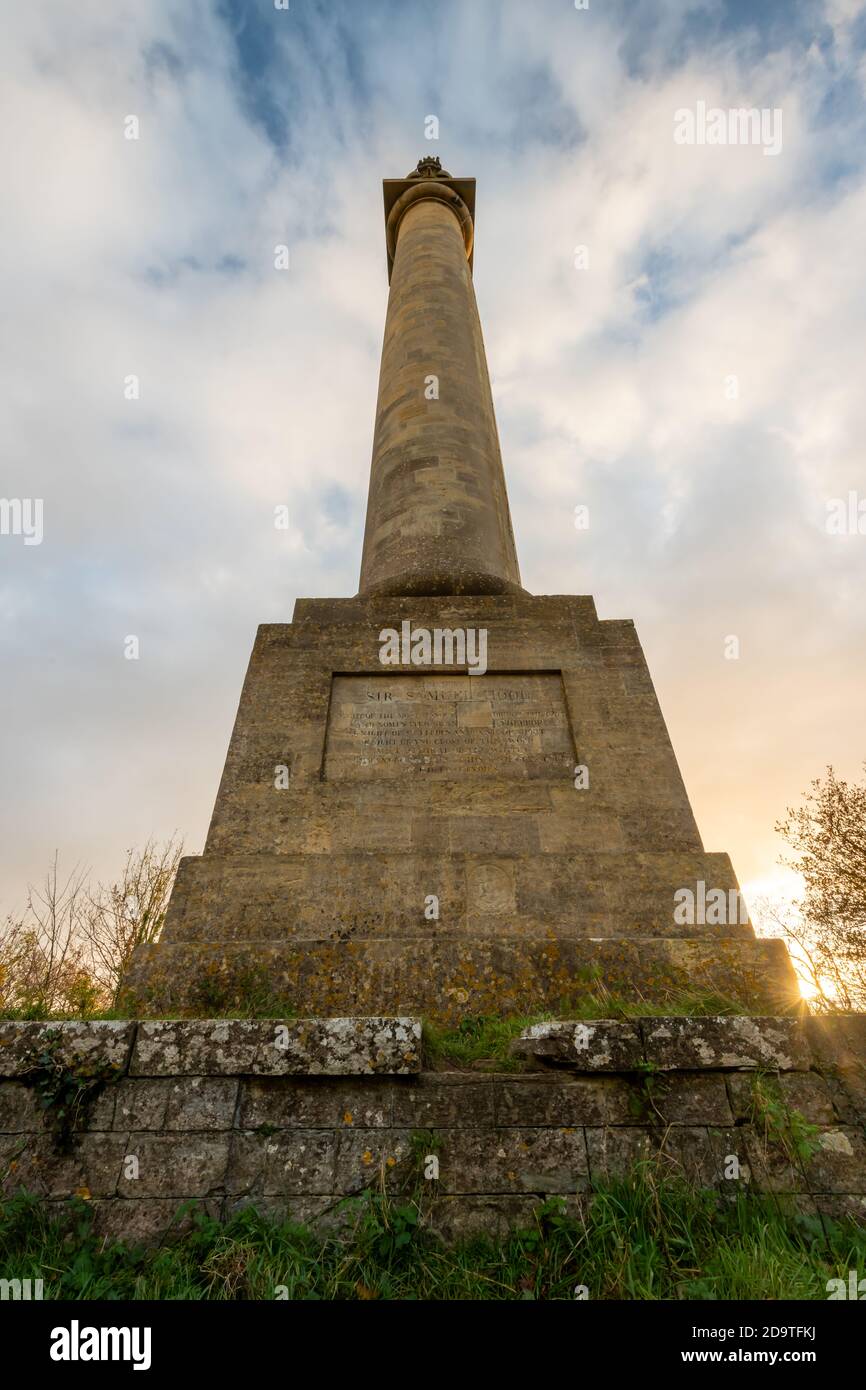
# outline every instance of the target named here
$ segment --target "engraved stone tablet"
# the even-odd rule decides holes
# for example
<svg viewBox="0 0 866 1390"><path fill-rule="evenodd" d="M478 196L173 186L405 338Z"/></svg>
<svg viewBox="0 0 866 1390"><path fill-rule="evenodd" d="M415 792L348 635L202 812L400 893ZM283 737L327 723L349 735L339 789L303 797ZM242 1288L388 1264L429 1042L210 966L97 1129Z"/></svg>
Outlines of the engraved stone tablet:
<svg viewBox="0 0 866 1390"><path fill-rule="evenodd" d="M417 774L440 777L559 778L572 775L575 757L560 673L470 675L465 674L334 676L323 767L327 778L375 779Z"/></svg>

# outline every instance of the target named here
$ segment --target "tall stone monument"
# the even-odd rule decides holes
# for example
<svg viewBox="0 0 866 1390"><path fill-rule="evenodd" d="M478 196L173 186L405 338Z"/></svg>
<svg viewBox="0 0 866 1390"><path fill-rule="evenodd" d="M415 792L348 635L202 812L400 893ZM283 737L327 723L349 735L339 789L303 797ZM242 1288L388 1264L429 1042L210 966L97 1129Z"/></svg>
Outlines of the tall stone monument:
<svg viewBox="0 0 866 1390"><path fill-rule="evenodd" d="M452 178L435 160L423 159L408 178L384 182L389 299L381 367L359 594L343 600L298 599L292 623L261 626L256 638L204 852L182 861L160 943L138 949L127 984L127 998L142 1013L202 1014L276 999L302 1017L401 1014L452 1022L469 1015L551 1013L604 986L618 995L664 1003L686 989L734 998L745 1010L780 1009L798 996L784 943L757 939L742 908L730 860L702 844L635 629L630 621L599 620L592 597L532 596L521 585L472 273L475 217L475 180Z"/></svg>

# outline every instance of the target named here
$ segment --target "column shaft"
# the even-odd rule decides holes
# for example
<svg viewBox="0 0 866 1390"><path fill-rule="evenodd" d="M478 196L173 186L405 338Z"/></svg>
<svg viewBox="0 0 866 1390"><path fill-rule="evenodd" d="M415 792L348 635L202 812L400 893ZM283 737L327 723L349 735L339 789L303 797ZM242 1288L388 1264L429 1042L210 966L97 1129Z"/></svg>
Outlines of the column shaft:
<svg viewBox="0 0 866 1390"><path fill-rule="evenodd" d="M445 203L434 199L413 202L400 221L384 338L360 586L361 594L483 594L516 592L521 588L482 334L463 234L457 217ZM430 377L437 378L438 399L434 399Z"/></svg>

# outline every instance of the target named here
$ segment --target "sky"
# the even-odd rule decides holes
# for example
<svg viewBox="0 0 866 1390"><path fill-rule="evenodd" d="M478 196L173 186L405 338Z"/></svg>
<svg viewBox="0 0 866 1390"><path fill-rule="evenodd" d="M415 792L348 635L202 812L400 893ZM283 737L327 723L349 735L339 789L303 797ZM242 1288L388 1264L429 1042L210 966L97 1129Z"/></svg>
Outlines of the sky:
<svg viewBox="0 0 866 1390"><path fill-rule="evenodd" d="M352 596L357 586L387 285L380 180L405 175L423 154L478 182L475 272L523 582L532 593L594 594L600 617L635 619L706 848L729 851L747 893L781 885L775 822L828 764L856 779L866 753L866 523L827 528L835 500L866 504L866 101L866 6L859 0L589 0L352 0L113 0L0 0L0 137L4 194L0 220L0 498L43 500L41 544L30 544L10 512L0 542L0 911L15 911L54 853L105 878L120 870L126 849L179 831L190 853L201 851L257 624L290 621L296 597ZM675 130L698 108L755 108L780 121L781 143L678 143ZM275 507L288 507L289 528L274 528ZM274 247L285 245L290 266L276 269ZM589 527L575 528L575 507L588 507Z"/></svg>

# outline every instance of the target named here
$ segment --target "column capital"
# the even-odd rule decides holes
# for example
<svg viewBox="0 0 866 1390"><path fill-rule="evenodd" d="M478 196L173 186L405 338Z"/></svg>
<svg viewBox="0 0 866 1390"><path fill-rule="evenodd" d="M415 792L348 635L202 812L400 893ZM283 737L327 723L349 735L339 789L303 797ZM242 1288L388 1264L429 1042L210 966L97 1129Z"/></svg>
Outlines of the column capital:
<svg viewBox="0 0 866 1390"><path fill-rule="evenodd" d="M420 161L416 170L404 179L388 179L383 182L388 278L390 284L400 222L408 208L418 201L431 200L443 201L453 211L461 226L469 264L472 271L474 257L475 179L455 179L440 168L439 161L428 158Z"/></svg>

